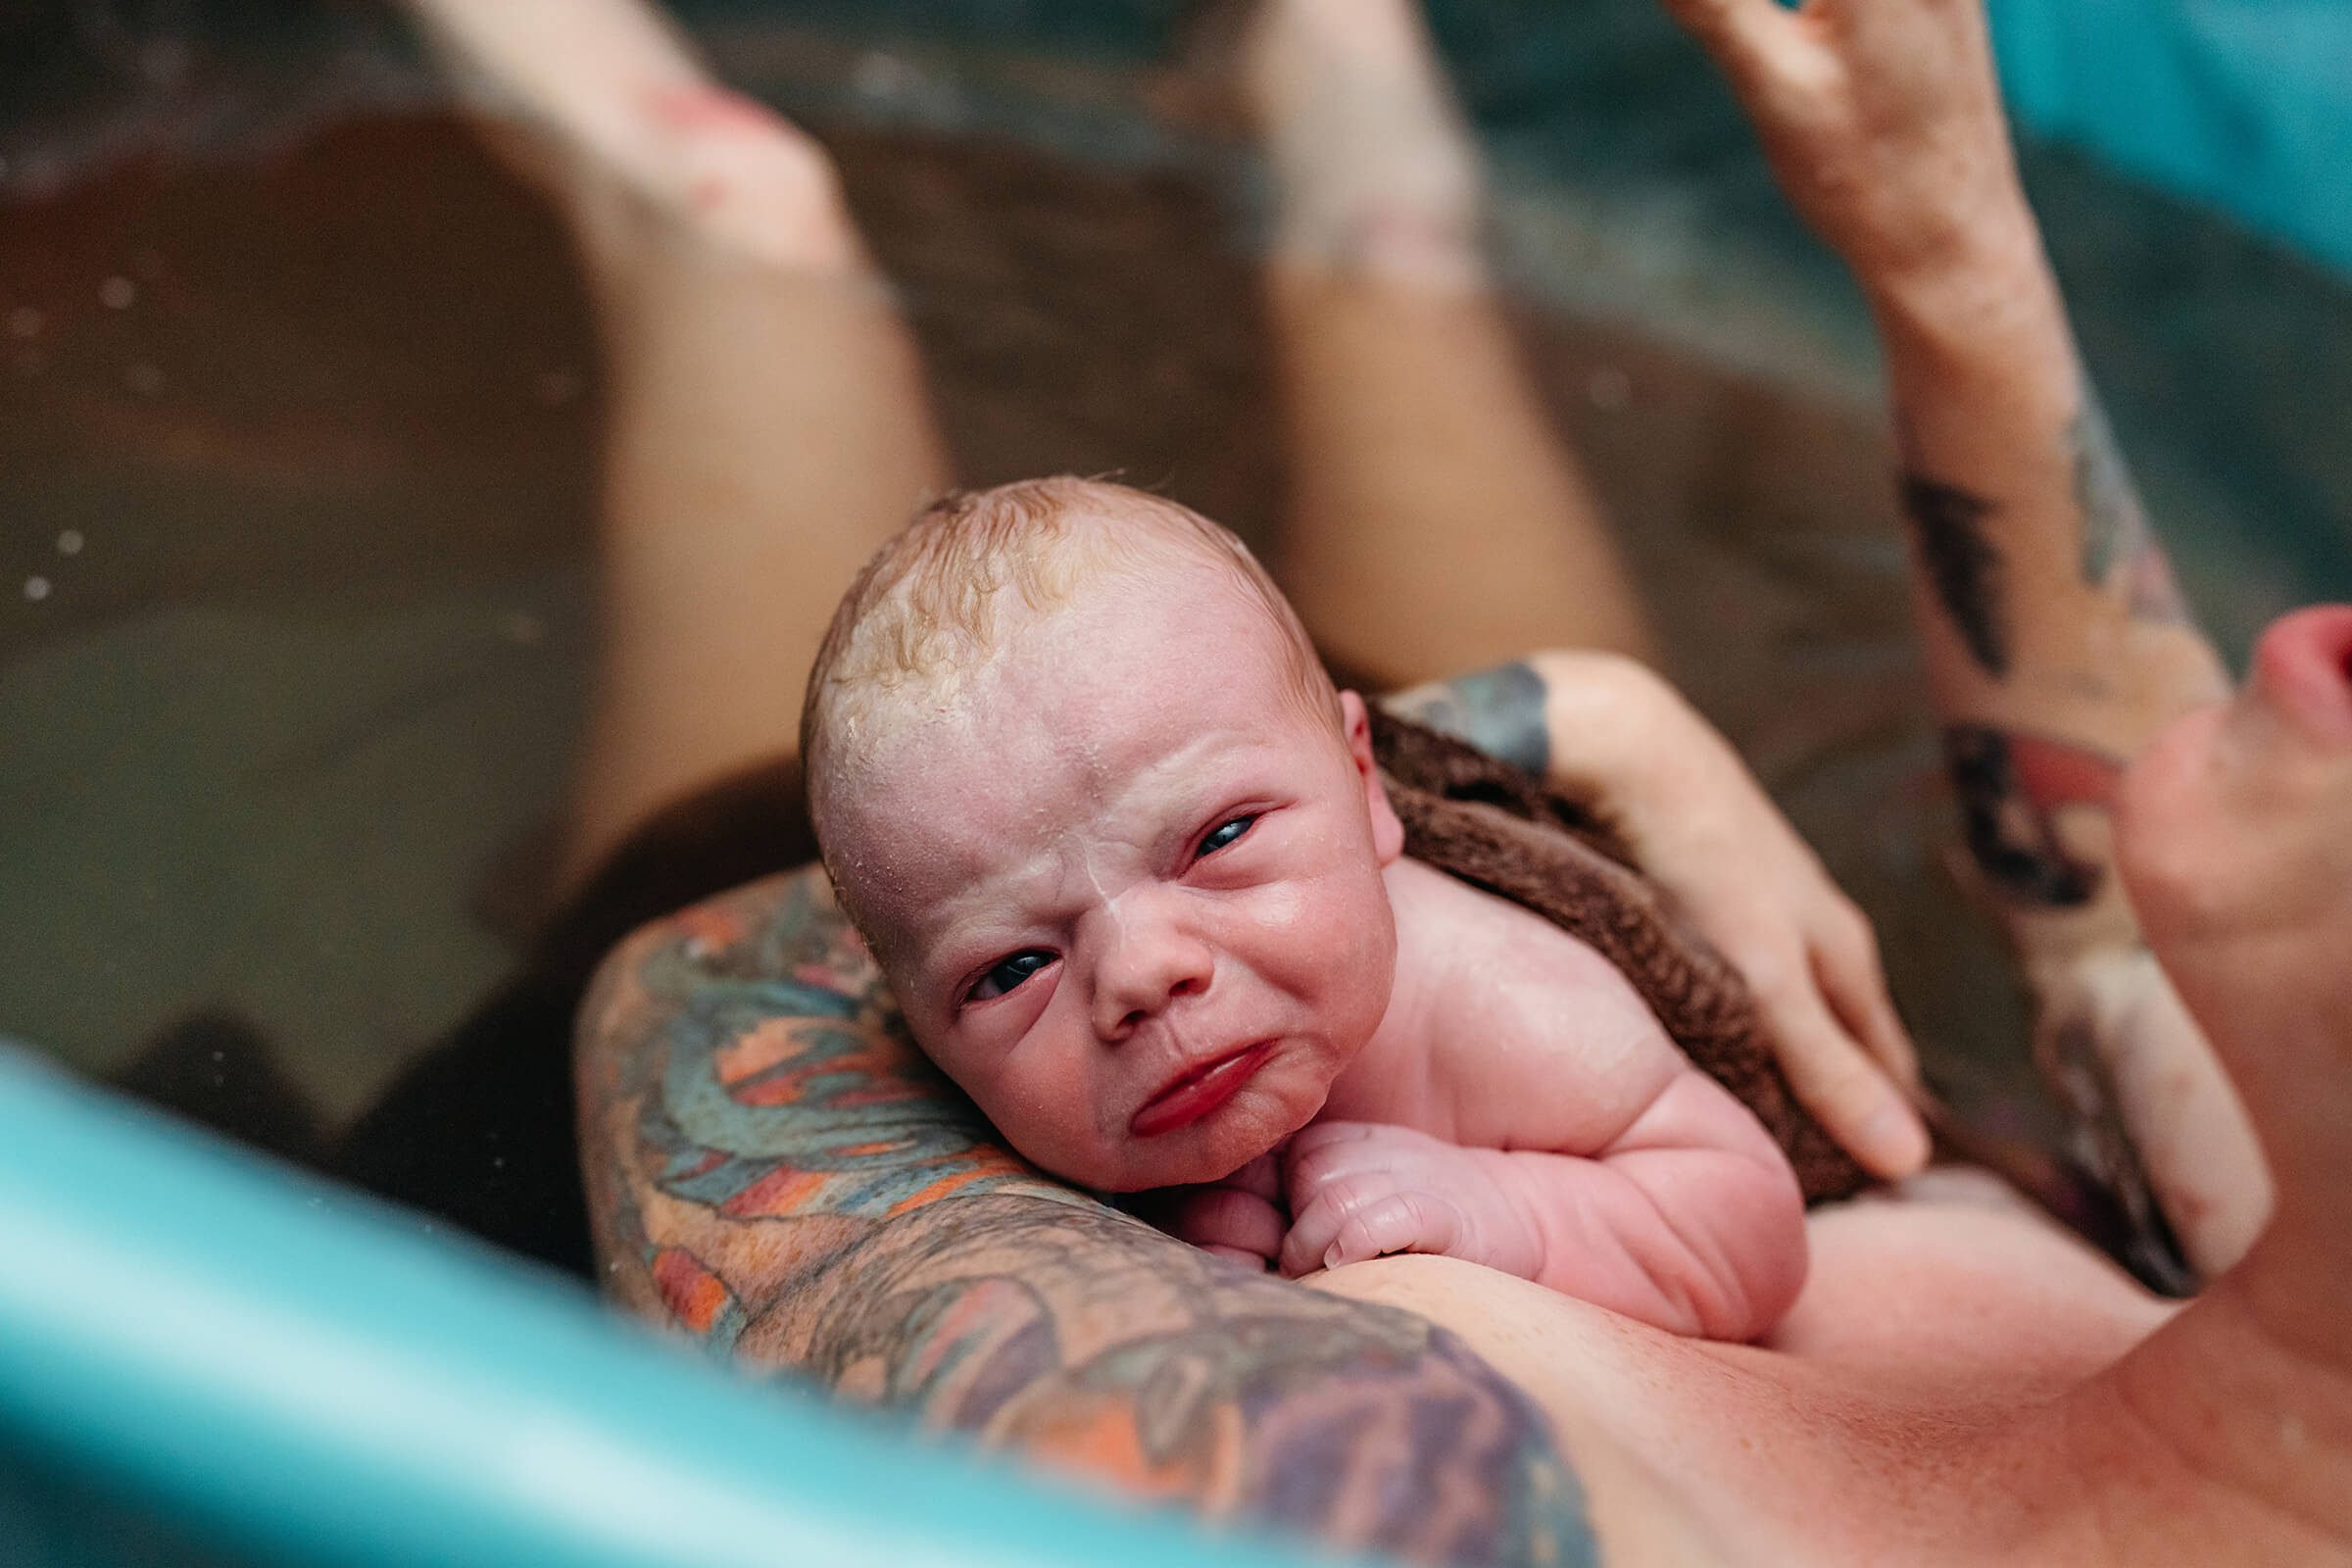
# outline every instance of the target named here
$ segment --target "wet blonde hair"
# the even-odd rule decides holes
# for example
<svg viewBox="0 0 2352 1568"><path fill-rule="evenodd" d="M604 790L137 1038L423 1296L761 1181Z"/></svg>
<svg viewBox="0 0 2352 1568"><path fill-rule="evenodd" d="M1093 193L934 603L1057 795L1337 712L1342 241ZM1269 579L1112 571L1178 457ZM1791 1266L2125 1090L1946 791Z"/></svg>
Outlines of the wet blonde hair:
<svg viewBox="0 0 2352 1568"><path fill-rule="evenodd" d="M1231 532L1182 505L1118 484L1056 476L950 495L926 508L865 564L839 605L811 668L801 721L801 751L821 844L825 839L824 785L862 749L859 740L889 726L891 711L914 699L953 696L1021 629L1067 605L1080 589L1112 577L1142 577L1154 568L1201 564L1228 577L1249 604L1262 612L1285 653L1287 691L1308 714L1339 727L1338 694L1294 610L1248 548Z"/></svg>

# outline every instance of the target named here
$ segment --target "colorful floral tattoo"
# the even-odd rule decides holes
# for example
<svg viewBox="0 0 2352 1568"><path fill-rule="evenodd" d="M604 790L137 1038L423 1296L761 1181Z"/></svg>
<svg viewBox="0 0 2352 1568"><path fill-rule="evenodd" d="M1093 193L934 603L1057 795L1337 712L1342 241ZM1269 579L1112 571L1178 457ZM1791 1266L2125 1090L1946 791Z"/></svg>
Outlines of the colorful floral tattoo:
<svg viewBox="0 0 2352 1568"><path fill-rule="evenodd" d="M579 1056L584 1159L602 1271L616 1299L748 1371L793 1373L856 1399L1222 1520L1263 1524L1424 1562L1590 1563L1595 1554L1579 1486L1537 1408L1456 1339L1410 1313L1330 1296L1214 1259L1024 1165L906 1040L879 973L813 869L766 881L695 906L642 931L608 959L584 1007Z"/></svg>

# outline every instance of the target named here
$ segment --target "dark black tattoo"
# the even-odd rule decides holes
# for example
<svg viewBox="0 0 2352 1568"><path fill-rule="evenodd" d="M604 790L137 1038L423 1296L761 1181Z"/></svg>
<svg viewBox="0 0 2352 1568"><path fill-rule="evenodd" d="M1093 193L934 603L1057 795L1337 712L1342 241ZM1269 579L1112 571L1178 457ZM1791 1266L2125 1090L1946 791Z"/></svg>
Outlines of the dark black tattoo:
<svg viewBox="0 0 2352 1568"><path fill-rule="evenodd" d="M1389 709L1404 717L1464 742L1541 778L1552 759L1546 712L1547 687L1540 674L1525 662L1514 662L1435 685L1416 688L1389 700Z"/></svg>
<svg viewBox="0 0 2352 1568"><path fill-rule="evenodd" d="M2091 902L2104 882L2104 867L2071 854L2059 836L2055 813L2063 807L2080 804L2107 808L2121 769L2114 760L2039 736L2014 735L1985 726L1962 725L1945 731L1944 750L1964 822L1965 839L1978 866L2000 891L2027 902L2047 906L2076 907Z"/></svg>
<svg viewBox="0 0 2352 1568"><path fill-rule="evenodd" d="M2086 388L2082 408L2068 427L2068 440L2074 456L2074 492L2080 517L2082 577L2087 585L2123 595L2133 616L2149 620L2183 621L2189 618L2163 552L2154 535L2101 405Z"/></svg>
<svg viewBox="0 0 2352 1568"><path fill-rule="evenodd" d="M1939 603L1953 621L1979 665L1995 679L2005 677L2011 662L2011 634L2002 591L2003 561L1984 533L1983 523L1996 509L1993 503L1967 490L1919 474L1905 474L1899 483L1902 509L1917 530L1923 565Z"/></svg>
<svg viewBox="0 0 2352 1568"><path fill-rule="evenodd" d="M2066 1153L2088 1181L2061 1188L2071 1202L2058 1211L2126 1266L2143 1284L2162 1295L2185 1298L2201 1284L2164 1214L2125 1116L2113 1077L2088 1019L2069 1015L2044 1024L2034 1042L2035 1065L2067 1119Z"/></svg>

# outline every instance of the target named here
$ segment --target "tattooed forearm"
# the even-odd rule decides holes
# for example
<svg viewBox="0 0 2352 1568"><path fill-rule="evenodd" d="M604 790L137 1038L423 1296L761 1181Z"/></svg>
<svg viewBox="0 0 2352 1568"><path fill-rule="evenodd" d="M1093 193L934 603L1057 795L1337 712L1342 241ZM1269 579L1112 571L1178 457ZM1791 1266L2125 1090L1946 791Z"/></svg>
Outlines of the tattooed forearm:
<svg viewBox="0 0 2352 1568"><path fill-rule="evenodd" d="M1526 662L1515 662L1447 681L1419 686L1386 699L1383 704L1393 712L1462 741L1540 777L1550 766L1551 750L1546 711L1547 689L1542 676Z"/></svg>
<svg viewBox="0 0 2352 1568"><path fill-rule="evenodd" d="M2177 623L2189 618L2166 558L2153 533L2100 403L2085 385L2082 408L2068 428L2068 442L2074 458L2074 496L2080 518L2082 579L2087 585L2119 596L2137 618Z"/></svg>
<svg viewBox="0 0 2352 1568"><path fill-rule="evenodd" d="M2003 560L1986 534L1984 524L1995 511L1993 503L1963 488L1916 473L1904 475L1900 482L1901 508L1917 531L1922 567L1937 599L1983 671L1999 679L2008 673L2012 653L2011 632L2003 593Z"/></svg>
<svg viewBox="0 0 2352 1568"><path fill-rule="evenodd" d="M1960 725L1945 731L1945 755L1963 816L1966 841L1977 864L1998 890L2030 904L2067 907L2087 905L2098 893L2106 874L2103 863L2069 851L2058 816L2067 807L2085 806L2104 811L2111 807L2123 767L2114 760L2068 742L1976 725Z"/></svg>
<svg viewBox="0 0 2352 1568"><path fill-rule="evenodd" d="M609 962L582 1017L583 1147L607 1277L619 1299L748 1369L791 1371L922 1422L1224 1517L1293 1528L1336 1544L1429 1561L1589 1562L1592 1548L1575 1480L1527 1398L1446 1333L1410 1314L1335 1298L1223 1263L1034 1172L1014 1157L905 1039L878 974L811 872L709 903L638 935Z"/></svg>

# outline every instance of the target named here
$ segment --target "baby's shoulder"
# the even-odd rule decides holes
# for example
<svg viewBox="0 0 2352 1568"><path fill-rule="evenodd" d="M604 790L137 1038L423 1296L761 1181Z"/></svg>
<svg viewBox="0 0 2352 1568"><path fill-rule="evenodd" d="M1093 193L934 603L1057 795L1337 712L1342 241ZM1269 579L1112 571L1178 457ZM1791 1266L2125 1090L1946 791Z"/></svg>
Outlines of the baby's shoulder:
<svg viewBox="0 0 2352 1568"><path fill-rule="evenodd" d="M1392 877L1392 903L1397 921L1397 1016L1414 1034L1434 1090L1500 1081L1515 1095L1572 1091L1604 1122L1637 1105L1684 1063L1681 1053L1633 983L1593 948L1525 907L1474 888L1427 865L1398 861L1403 874Z"/></svg>
<svg viewBox="0 0 2352 1568"><path fill-rule="evenodd" d="M1487 892L1421 861L1402 857L1389 869L1389 890L1396 924L1399 961L1444 970L1461 968L1498 980L1585 985L1613 981L1632 995L1631 983L1595 950L1546 918L1514 902Z"/></svg>

